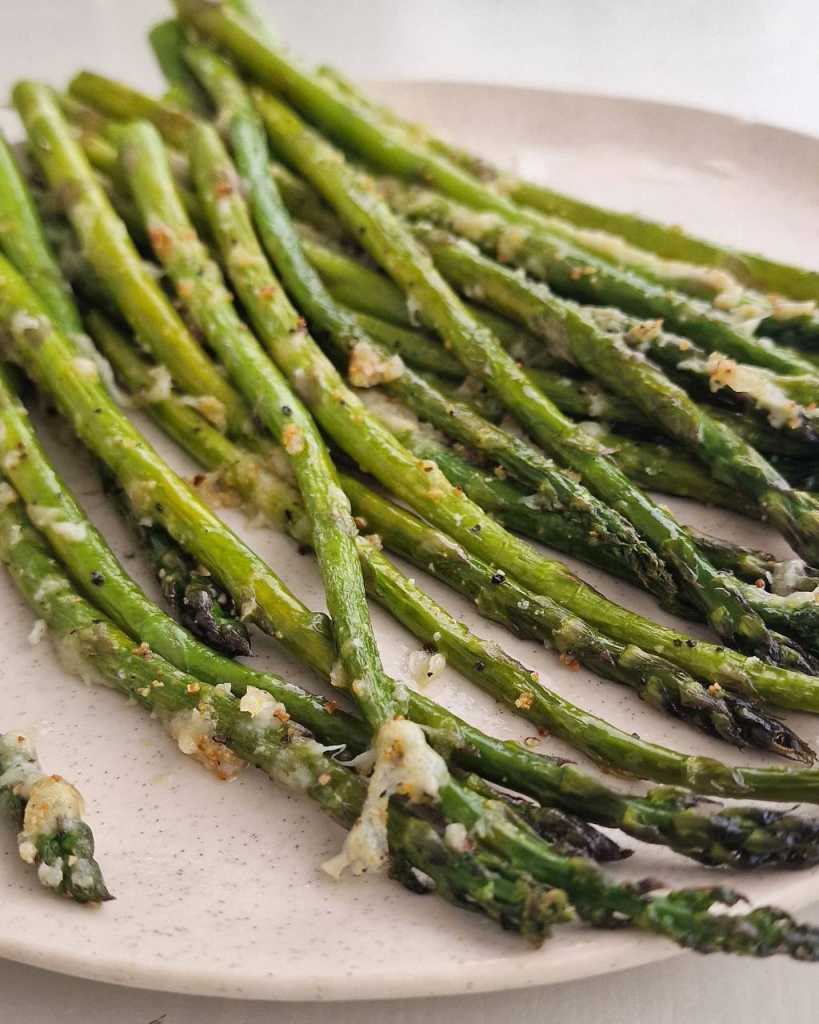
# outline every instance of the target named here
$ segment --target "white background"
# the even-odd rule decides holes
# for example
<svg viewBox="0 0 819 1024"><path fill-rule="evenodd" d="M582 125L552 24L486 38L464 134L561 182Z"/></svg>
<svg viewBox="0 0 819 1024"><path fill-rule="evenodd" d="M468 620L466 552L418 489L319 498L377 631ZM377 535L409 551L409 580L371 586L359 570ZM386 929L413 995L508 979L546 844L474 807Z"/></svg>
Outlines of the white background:
<svg viewBox="0 0 819 1024"><path fill-rule="evenodd" d="M267 0L282 30L297 51L316 60L327 59L357 78L402 77L479 80L549 86L673 101L723 111L819 134L819 4L814 0L622 0L618 3L589 0L415 0L411 4L400 0ZM819 970L781 961L757 963L685 956L641 969L541 990L447 1000L314 1006L242 1004L136 992L63 978L0 961L0 1022L110 1024L255 1024L262 1021L374 1024L379 1021L473 1024L507 1019L515 1022L669 1024L741 1020L801 1023L816 1020L819 1009ZM59 85L81 64L138 81L153 73L143 29L169 10L163 0L0 0L3 87L21 75L44 77Z"/></svg>

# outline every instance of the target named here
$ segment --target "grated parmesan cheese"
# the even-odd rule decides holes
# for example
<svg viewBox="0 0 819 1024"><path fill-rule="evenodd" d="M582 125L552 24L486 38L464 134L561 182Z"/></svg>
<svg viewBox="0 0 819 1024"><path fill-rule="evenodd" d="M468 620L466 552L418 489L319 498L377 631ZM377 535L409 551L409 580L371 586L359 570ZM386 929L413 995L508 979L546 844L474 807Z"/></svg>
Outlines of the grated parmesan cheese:
<svg viewBox="0 0 819 1024"><path fill-rule="evenodd" d="M718 352L712 352L703 366L708 374L711 392L716 392L725 387L739 394L748 395L758 408L767 412L769 421L776 429L786 425L793 427L799 426L801 409L799 405L788 397L775 381L774 375L767 370L738 363L734 360ZM692 361L685 361L679 364L681 369L692 369ZM702 365L698 359L695 367Z"/></svg>
<svg viewBox="0 0 819 1024"><path fill-rule="evenodd" d="M178 398L182 404L192 407L202 415L207 421L220 430L225 430L227 425L227 413L224 403L214 396L206 395L185 395Z"/></svg>
<svg viewBox="0 0 819 1024"><path fill-rule="evenodd" d="M772 592L777 595L786 596L798 589L805 576L807 565L800 557L776 563L772 573Z"/></svg>
<svg viewBox="0 0 819 1024"><path fill-rule="evenodd" d="M77 523L67 521L62 518L63 513L60 508L33 504L27 507L28 514L35 527L44 530L49 530L54 534L70 543L76 543L84 541L87 536L87 525L81 522Z"/></svg>
<svg viewBox="0 0 819 1024"><path fill-rule="evenodd" d="M396 380L403 374L405 367L403 361L399 355L395 354L387 357L381 352L366 341L359 341L354 345L350 358L348 368L349 380L354 387L363 388L370 388L380 384Z"/></svg>
<svg viewBox="0 0 819 1024"><path fill-rule="evenodd" d="M163 365L157 365L149 370L148 375L150 383L135 395L134 401L139 405L150 405L165 401L171 398L173 385L172 377L168 369Z"/></svg>
<svg viewBox="0 0 819 1024"><path fill-rule="evenodd" d="M459 853L463 853L468 852L472 845L466 828L462 823L454 822L447 825L444 831L444 842L447 847L454 852Z"/></svg>
<svg viewBox="0 0 819 1024"><path fill-rule="evenodd" d="M246 692L242 697L239 706L241 711L249 715L253 722L254 727L260 732L275 728L280 729L289 717L285 707L281 702L277 701L268 693L254 686L248 686Z"/></svg>
<svg viewBox="0 0 819 1024"><path fill-rule="evenodd" d="M99 379L99 375L96 363L92 359L81 356L71 359L71 365L74 371L81 377L86 380L95 381Z"/></svg>
<svg viewBox="0 0 819 1024"><path fill-rule="evenodd" d="M168 721L167 728L182 753L193 758L224 781L230 781L237 776L244 766L244 762L233 753L228 747L214 739L215 723L208 713L197 708L177 711Z"/></svg>

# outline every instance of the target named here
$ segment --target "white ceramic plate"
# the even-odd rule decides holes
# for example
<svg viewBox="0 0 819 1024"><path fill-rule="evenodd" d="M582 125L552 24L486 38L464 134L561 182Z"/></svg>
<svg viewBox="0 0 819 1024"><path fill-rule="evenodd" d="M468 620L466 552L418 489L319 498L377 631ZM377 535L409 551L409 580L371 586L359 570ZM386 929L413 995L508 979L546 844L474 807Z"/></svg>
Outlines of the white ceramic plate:
<svg viewBox="0 0 819 1024"><path fill-rule="evenodd" d="M112 693L87 689L61 671L47 643L29 647L30 616L3 575L0 579L2 726L30 730L37 738L45 765L75 780L85 793L106 877L118 900L95 913L48 897L17 858L11 835L0 834L0 956L89 978L179 992L265 999L350 999L452 994L520 987L593 975L673 955L671 943L637 934L567 927L536 952L477 917L449 908L433 897L415 897L384 878L331 882L318 867L340 845L342 833L305 800L288 796L250 770L232 785L220 784L178 753L156 723ZM377 86L377 93L403 110L510 167L590 199L671 219L716 238L807 264L816 254L819 140L720 116L657 104L545 91L432 83ZM753 762L654 713L619 687L564 668L551 655L479 620L470 606L426 579L429 589L484 635L493 635L562 693L646 738L705 754ZM450 672L429 689L433 696L498 736L522 738L532 731ZM323 603L315 566L280 537L247 528L239 515L228 517L312 608ZM49 446L82 500L125 556L133 554L129 542L105 509L91 468L51 424ZM798 909L819 895L819 871L732 878L752 899ZM659 875L678 885L704 883L715 875L655 848L641 847L631 860L611 870L618 876ZM714 531L787 554L785 545L755 524L679 502L670 503L682 517ZM401 675L414 640L375 610L375 621L388 669ZM665 619L644 595L583 567L581 574L620 602ZM316 685L282 655L257 638L257 659L302 683ZM796 722L809 740L817 738L815 719ZM160 443L176 466L190 469L176 452ZM127 568L145 579L140 559L128 559ZM567 754L559 744L543 740L542 750Z"/></svg>

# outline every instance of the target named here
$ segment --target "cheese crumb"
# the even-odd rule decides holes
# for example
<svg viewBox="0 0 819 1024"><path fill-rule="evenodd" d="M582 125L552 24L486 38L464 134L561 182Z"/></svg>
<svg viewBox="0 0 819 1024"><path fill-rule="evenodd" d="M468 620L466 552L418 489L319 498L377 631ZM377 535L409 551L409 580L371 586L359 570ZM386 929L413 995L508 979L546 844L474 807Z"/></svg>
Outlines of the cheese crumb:
<svg viewBox="0 0 819 1024"><path fill-rule="evenodd" d="M366 341L359 341L354 346L349 360L348 371L349 380L354 387L363 388L368 388L395 380L403 374L405 368L403 361L400 356L396 354L386 357L381 352Z"/></svg>
<svg viewBox="0 0 819 1024"><path fill-rule="evenodd" d="M454 852L459 853L467 853L472 846L466 827L461 823L455 822L447 825L444 831L444 842L447 847Z"/></svg>
<svg viewBox="0 0 819 1024"><path fill-rule="evenodd" d="M42 619L35 620L35 622L28 636L28 641L31 646L37 646L43 639L47 632L47 623Z"/></svg>
<svg viewBox="0 0 819 1024"><path fill-rule="evenodd" d="M250 716L256 729L260 732L273 728L281 728L284 723L288 721L289 716L284 705L276 700L268 693L254 686L249 686L240 701L240 710Z"/></svg>

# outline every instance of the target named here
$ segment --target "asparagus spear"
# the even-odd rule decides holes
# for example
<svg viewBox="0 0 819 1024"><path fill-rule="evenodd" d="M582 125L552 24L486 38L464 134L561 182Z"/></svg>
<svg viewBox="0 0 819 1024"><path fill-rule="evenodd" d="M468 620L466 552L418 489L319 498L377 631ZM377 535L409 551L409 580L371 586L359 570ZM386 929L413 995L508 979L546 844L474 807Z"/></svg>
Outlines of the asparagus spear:
<svg viewBox="0 0 819 1024"><path fill-rule="evenodd" d="M467 279L464 269L469 264L469 282L474 286L477 281L488 302L502 295L504 311L509 313L514 305L517 315L532 329L570 351L578 363L612 389L635 402L647 416L654 415L666 432L687 446L710 467L716 479L739 488L755 500L764 516L771 520L808 561L819 561L819 504L809 494L792 490L786 480L769 463L722 422L710 417L660 371L617 337L600 330L591 319L555 298L545 286L523 280L508 269L484 257L450 235L422 226L419 233L440 268L446 268L447 277L463 287Z"/></svg>
<svg viewBox="0 0 819 1024"><path fill-rule="evenodd" d="M318 125L379 168L399 176L428 182L452 197L479 210L496 212L511 223L538 226L543 218L515 204L462 171L444 157L373 118L370 112L329 86L317 75L311 75L298 67L277 47L256 37L247 23L223 6L210 10L196 0L177 5L183 17L215 40L258 79L284 96ZM675 295L635 275L608 268L599 260L597 302L620 305L626 294L648 315L663 316L671 326L676 318L685 318L686 332L709 338L709 344L740 357L752 349L761 363L783 371L800 372L801 358L768 349L734 328L726 318L711 313L683 295ZM595 258L578 250L575 259L564 242L559 241L560 259L555 258L556 273L580 294L587 294L590 278L573 283L568 271L591 265ZM615 294L621 301L611 301Z"/></svg>
<svg viewBox="0 0 819 1024"><path fill-rule="evenodd" d="M0 234L0 245L8 258L18 266L26 266L26 275L32 286L40 295L52 314L69 333L82 331L82 324L75 308L71 292L63 277L47 242L39 216L29 194L10 148L4 138L0 134L0 220L2 227Z"/></svg>
<svg viewBox="0 0 819 1024"><path fill-rule="evenodd" d="M361 745L366 734L342 712L332 715L326 711L327 702L292 688L270 673L261 673L221 656L190 636L187 631L153 605L124 570L101 535L95 530L43 452L32 429L24 407L14 395L5 372L0 372L0 422L3 426L0 465L55 550L86 594L137 640L172 663L196 673L198 678L215 685L226 682L240 695L250 686L268 691L275 700L286 703L298 720L313 730L318 720L326 743L347 742L351 736ZM210 427L188 406L174 404L168 419L185 424L185 430L211 454L235 451L222 434ZM307 621L313 620L314 639L308 664L332 666L333 658L326 629L322 630L317 616L313 616L291 596L288 604ZM266 475L258 465L251 473L252 456L233 459L226 465L226 480L251 476L263 495ZM286 605L281 610L284 618Z"/></svg>
<svg viewBox="0 0 819 1024"><path fill-rule="evenodd" d="M452 483L462 487L467 495L492 514L508 529L562 550L571 550L575 556L606 569L616 575L629 579L622 567L611 566L605 553L600 554L567 531L563 523L541 513L537 506L537 498L498 478L494 473L484 472L469 463L442 443L438 438L415 428L414 418L402 407L398 410L378 404L384 420L418 457L434 460ZM809 652L819 653L816 638L819 634L819 609L815 591L794 593L788 596L773 595L758 586L758 577L751 583L740 584L742 591L750 606L756 609L771 627L799 638ZM723 561L737 554L722 546L720 554ZM696 617L696 611L684 606L681 613ZM714 541L704 549L711 550L718 546Z"/></svg>
<svg viewBox="0 0 819 1024"><path fill-rule="evenodd" d="M69 497L68 500L62 491L58 486L56 494L52 494L52 500L57 502L45 508L40 505L30 506L38 510L37 515L44 527L50 531L53 541L57 546L61 543L68 559L73 560L75 565L80 566L87 551L86 544L90 542L93 548L95 542L94 533L82 519L71 521L74 507ZM450 809L447 813L455 816L454 820L459 820L457 814L466 815L471 822L477 812L483 813L482 809L483 801L477 801L467 794L462 796L460 787L447 778L446 782L441 782L441 796L446 798ZM6 472L13 474L21 465L25 467L22 475L25 480L26 473L35 473L33 488L43 487L42 465L38 468L38 460L31 457L31 453L26 449L24 457L17 441L9 454L12 458L4 458L3 465ZM104 557L108 554L106 570L112 579L114 592L123 592L123 573L117 571L117 565L103 544L101 551ZM511 833L507 830L499 838L500 845L525 841L525 834L521 839L513 829ZM125 578L124 589L126 598L133 599L133 585ZM328 667L324 670L329 673L329 666L333 663L333 652L325 647L325 663ZM146 617L151 617L156 625L157 614L155 610L147 609L143 609L143 623ZM421 783L417 783L411 793L414 799L419 792ZM44 480L47 488L49 483L47 466ZM134 621L141 621L128 618L128 625L133 628ZM445 773L444 761L439 760L441 771ZM435 720L437 716L433 707L431 718ZM393 739L396 744L402 737L396 735ZM376 784L380 786L382 778L376 777ZM114 602L116 608L121 613L123 608ZM380 740L384 729L380 729L378 736ZM147 644L143 641L146 651L150 650ZM471 740L471 735L474 731L467 729ZM356 864L358 860L353 858L351 863ZM137 593L137 603L141 599ZM485 744L493 744L487 739ZM10 422L14 425L13 415ZM103 586L107 578L103 577ZM434 758L439 755L429 755ZM497 826L497 821L491 827ZM453 820L449 816L446 820ZM393 749L392 744L388 749ZM160 637L160 643L164 642ZM462 725L456 721L456 725Z"/></svg>
<svg viewBox="0 0 819 1024"><path fill-rule="evenodd" d="M163 100L179 109L195 115L207 116L209 112L207 97L183 60L181 51L186 42L184 30L176 19L167 19L153 26L148 35L151 48L168 85L168 90ZM136 119L145 116L143 112L145 108L143 103ZM126 119L132 119L130 103Z"/></svg>
<svg viewBox="0 0 819 1024"><path fill-rule="evenodd" d="M328 628L326 619L307 612L266 564L242 544L232 532L201 503L182 480L161 459L110 400L93 368L50 323L40 302L7 262L0 258L0 322L9 336L14 355L69 419L76 433L121 482L138 517L162 524L231 594L241 594L239 605L246 620L275 635L280 632L285 646L301 652L308 662L315 662ZM275 626L268 611L274 610Z"/></svg>
<svg viewBox="0 0 819 1024"><path fill-rule="evenodd" d="M149 125L136 123L122 130L122 157L155 252L170 275L182 303L228 369L242 393L272 434L279 439L290 459L313 526L313 537L342 664L368 722L376 729L402 711L402 703L384 675L371 626L354 540L355 528L349 513L349 504L337 482L335 470L311 416L236 313L219 270L196 235L178 197L159 136ZM305 329L282 293L256 297L264 306L269 331L286 337L285 344L298 346ZM201 191L199 157L227 161L214 128L196 125L190 135L193 170Z"/></svg>
<svg viewBox="0 0 819 1024"><path fill-rule="evenodd" d="M147 551L165 601L176 613L183 626L213 649L229 657L246 656L252 654L249 630L238 616L233 599L213 579L209 573L194 564L176 544L163 528L155 525L143 526L132 514L127 498L114 477L105 469L100 467L104 488L108 492L139 543Z"/></svg>
<svg viewBox="0 0 819 1024"><path fill-rule="evenodd" d="M302 227L301 238L304 251L337 301L367 315L371 332L389 336L381 321L411 329L414 325L402 292L385 275L374 272L346 254L335 250L313 232L305 235ZM572 414L582 409L583 401L567 388L586 386L574 381L578 370L565 361L565 352L559 358L528 333L514 334L515 325L504 316L486 317L490 310L465 302L468 310L496 334L513 357L524 363L538 386L565 412ZM656 334L656 342L650 343L649 352L660 361L672 367L685 360L694 347L690 341L660 330L656 323L647 324L616 309L586 306L582 308L603 329L620 335L641 348ZM726 409L709 407L709 414L730 426L755 448L767 453L784 454L799 458L810 454L810 448L793 438L794 431L776 430ZM644 425L647 419L636 407L609 393L602 393L600 403L594 395L594 406L606 405L604 419ZM555 374L561 370L574 376L556 378L570 383L555 386ZM281 193L292 214L298 215L286 193ZM789 381L796 387L797 378L777 378Z"/></svg>
<svg viewBox="0 0 819 1024"><path fill-rule="evenodd" d="M612 436L605 439L620 467L639 485L672 494L695 497L708 503L748 513L747 503L732 490L710 479L692 463L669 448L654 451L638 442ZM396 318L410 324L401 292L385 278L366 269L356 262L308 239L301 238L305 253L332 288L333 295L396 317L396 308L402 312ZM592 381L578 381L547 370L529 369L530 374L541 389L565 412L594 415L600 418L644 423L645 419L635 407L603 391ZM356 317L362 330L402 356L410 365L451 375L464 373L460 364L436 343L416 330L409 330L359 312ZM773 432L762 429L733 413L713 408L711 415L720 419L760 450L784 451L801 457L804 451L787 443ZM515 358L542 363L548 359L543 348L536 352L537 340L517 334L512 322L484 313L484 321L494 328ZM201 231L202 215L196 197L180 188L180 195ZM102 140L105 167L119 166L115 147ZM603 324L610 322L614 310L600 310L605 316ZM283 198L289 203L287 192L283 190ZM469 307L477 314L477 307Z"/></svg>
<svg viewBox="0 0 819 1024"><path fill-rule="evenodd" d="M605 232L668 260L679 260L727 272L747 287L806 301L819 301L819 273L770 260L758 254L740 251L692 236L677 226L664 225L630 213L610 210L560 193L540 184L525 180L499 169L484 159L432 134L424 127L402 121L391 111L373 103L351 83L343 79L335 69L324 67L321 74L341 87L358 102L366 105L371 112L414 135L436 152L449 159L467 173L492 186L518 203L581 228Z"/></svg>
<svg viewBox="0 0 819 1024"><path fill-rule="evenodd" d="M160 361L175 373L191 395L201 396L202 408L217 424L227 423L246 434L251 428L237 395L220 374L214 372L205 359L201 346L191 335L144 264L129 238L123 224L111 207L74 139L48 88L24 81L14 88L14 101L29 133L34 153L53 190L65 204L67 214L77 234L83 252L131 325Z"/></svg>
<svg viewBox="0 0 819 1024"><path fill-rule="evenodd" d="M695 549L672 516L636 489L608 458L602 445L595 444L553 406L499 345L494 337L471 318L424 252L384 204L373 195L371 182L345 163L337 150L311 131L285 107L267 95L258 93L258 104L276 145L287 151L289 160L299 166L323 192L349 226L360 228L361 240L404 288L470 370L485 379L537 440L548 447L581 476L592 491L615 504L676 570L691 599L701 606L718 635L776 662L805 665L801 652L773 637L725 576L717 573Z"/></svg>
<svg viewBox="0 0 819 1024"><path fill-rule="evenodd" d="M117 471L127 490L129 481L137 501L215 575L231 593L244 595L239 602L249 601L253 620L263 628L282 631L285 642L311 660L317 636L313 618L294 609L292 597L265 564L246 550L226 528L202 509L187 489L180 485L111 404L98 382L79 375L66 342L48 323L38 302L8 265L0 261L0 323L11 325L14 348L28 369L70 415L78 433L103 461ZM548 593L588 621L603 625L609 635L619 634L626 643L634 642L709 681L717 681L729 688L753 692L783 707L817 707L812 680L798 673L769 666L702 643L690 647L685 638L606 601L560 565L542 557L501 528L449 484L441 473L419 465L393 441L389 450L393 463L386 467L378 449L368 444L363 456L387 481L395 479L395 451L405 465L413 466L420 506L439 519L440 524L488 559L540 593ZM446 507L439 500L423 500L427 493L445 488L451 497ZM38 329L24 328L17 314L22 311L38 323ZM274 606L281 599L283 619ZM253 593L248 593L248 580L253 580ZM208 535L199 530L207 522Z"/></svg>
<svg viewBox="0 0 819 1024"><path fill-rule="evenodd" d="M800 353L749 334L744 326L733 322L731 317L659 284L651 284L627 269L620 269L595 256L573 246L538 226L521 225L505 217L459 205L445 196L424 190L408 190L401 185L384 182L384 188L394 206L416 219L425 220L464 236L503 262L518 267L552 287L557 293L602 306L615 306L637 316L662 320L669 329L686 335L710 349L716 349L744 362L786 374L806 375L809 399L815 401L819 397L815 364Z"/></svg>
<svg viewBox="0 0 819 1024"><path fill-rule="evenodd" d="M113 899L106 886L98 862L94 859L95 843L91 829L84 819L84 801L77 789L58 775L48 776L43 772L33 743L25 734L13 731L0 736L0 808L4 803L18 828L18 852L25 863L36 866L39 882L55 892L85 904L98 904Z"/></svg>
<svg viewBox="0 0 819 1024"><path fill-rule="evenodd" d="M365 802L363 782L325 753L325 749L288 718L284 706L251 692L249 702L232 695L229 685L211 686L173 667L154 654L146 655L96 609L81 599L25 520L10 506L0 513L0 556L23 594L55 634L60 647L71 655L71 662L85 678L101 680L161 717L182 751L191 755L223 778L232 777L247 760L278 782L307 794L336 821L349 829ZM548 935L550 926L567 918L567 904L561 894L542 888L501 859L477 847L455 853L444 841L440 830L394 805L390 808L389 837L397 863L413 866L432 879L440 896L459 905L468 905L536 943Z"/></svg>
<svg viewBox="0 0 819 1024"><path fill-rule="evenodd" d="M287 213L266 172L266 143L246 93L229 66L208 52L189 48L184 53L220 107L224 119L229 125L243 176L249 183L251 204L261 237L291 293L311 321L330 334L336 345L351 356L352 366L360 365L359 375L369 383L379 380L391 381L396 389L412 388L413 374L404 366L393 366L368 336L362 334L356 322L336 305L305 258ZM669 582L646 546L640 544L635 534L618 515L607 509L548 460L536 455L538 478L536 485L543 494L545 502L599 537L604 537L652 588L664 593ZM321 370L323 388L344 410L354 400L336 373L326 376ZM325 367L329 375L329 365L317 349L308 356L314 367ZM215 234L234 243L239 234L235 224L229 234L215 225ZM297 370L292 355L283 352L276 357L283 366ZM337 425L334 433L325 423L325 428L343 445ZM247 248L251 243L248 230L241 230ZM349 425L356 426L363 420L358 413ZM234 281L239 287L239 278L234 271ZM218 209L213 212L212 219L216 220ZM515 442L501 435L510 445ZM368 426L371 434L377 425Z"/></svg>
<svg viewBox="0 0 819 1024"><path fill-rule="evenodd" d="M175 109L121 83L90 72L82 72L73 78L69 86L69 93L79 101L99 110L108 117L117 120L143 119L154 123L174 146L184 149L190 129L195 122L195 118L182 108Z"/></svg>
<svg viewBox="0 0 819 1024"><path fill-rule="evenodd" d="M528 274L552 285L556 291L571 293L551 271L551 250L545 247L540 232L524 227L510 228L506 222L489 214L476 214L474 210L456 203L444 196L423 189L407 188L399 182L383 179L381 187L395 209L416 221L429 222L469 240L503 263L525 270ZM643 344L656 354L664 350L667 358L674 358L677 351L676 364L688 370L693 358L698 354L708 354L688 339L663 334L653 319L651 332L642 329ZM782 379L792 396L808 404L819 399L819 381L812 366L807 364L800 369L782 371L805 375ZM573 272L578 280L580 269L587 278L597 277L597 265L593 263L585 268L574 267ZM600 296L593 293L596 286L592 284L578 297L600 304ZM628 312L639 312L625 299L611 304L621 306ZM681 326L669 319L669 327ZM728 355L740 355L735 348ZM713 339L703 338L704 343L709 344ZM746 362L759 362L751 356ZM647 308L644 315L652 316Z"/></svg>
<svg viewBox="0 0 819 1024"><path fill-rule="evenodd" d="M774 335L784 340L796 338L803 342L816 338L819 327L814 303L798 302L744 288L730 272L679 261L669 261L636 247L609 233L580 228L554 217L542 217L537 228L520 227L513 237L503 234L502 222L490 216L477 220L469 209L452 207L441 197L420 190L414 193L399 186L398 202L431 219L458 220L469 238L481 242L481 236L495 233L495 245L515 262L531 268L533 272L548 274L544 267L543 233L547 232L550 241L562 239L581 250L592 253L610 266L631 271L656 284L707 300L716 310L722 311L735 326L748 332Z"/></svg>
<svg viewBox="0 0 819 1024"><path fill-rule="evenodd" d="M550 925L568 919L567 897L547 881L560 877L567 885L582 917L599 926L625 917L633 926L668 937L703 951L720 950L761 956L783 951L801 960L819 956L819 938L776 908L758 908L742 919L708 914L714 904L732 905L740 898L730 890L683 891L665 896L646 897L646 888L612 883L582 858L564 858L524 827L503 806L466 793L456 807L470 822L477 849L446 853L447 843L435 843L436 829L415 824L415 842L407 841L409 822L419 822L394 806L389 813L405 827L390 828L390 840L398 846L397 857L432 875L443 898L473 903L490 915L535 940L543 939ZM280 723L267 705L246 706L222 688L209 687L153 657L148 659L133 651L130 640L71 591L69 581L38 600L36 592L43 578L54 578L61 571L10 505L0 517L0 551L19 587L73 653L83 671L89 671L164 717L179 745L224 776L233 773L244 758L277 780L306 792L340 823L348 826L362 806L362 784L327 756L316 742L291 725ZM540 877L541 885L532 882L529 868Z"/></svg>
<svg viewBox="0 0 819 1024"><path fill-rule="evenodd" d="M6 276L6 281L11 287L12 293L15 297L14 301L9 303L6 307L7 310L14 309L21 305L25 305L27 294L25 290L25 286L21 287L21 282L17 281L16 286L12 275L9 272ZM27 352L30 366L36 365L39 356L44 354L42 346L38 346L33 349L29 348ZM305 647L307 654L307 659L309 660L310 654L321 656L317 649L315 644L311 645L307 644ZM49 358L45 358L43 369L46 374L49 370L53 369L54 362L59 360ZM94 417L100 415L103 409L98 405L97 401L91 401L90 406L94 413ZM330 660L328 660L327 649L326 647L324 656L325 662L325 671L328 672L332 663L332 651L330 654ZM195 506L190 511L188 518L192 521L195 520L202 523L202 518L197 516ZM27 340L31 343L31 338L26 338L25 334L20 336L16 339L18 344L24 344ZM573 592L577 589L576 587L577 581L571 586L571 591ZM271 598L271 594L267 593L268 607ZM288 625L293 626L293 619L291 615ZM82 395L84 389L80 388L80 394ZM76 408L75 411L75 422L78 422L76 416ZM741 682L741 678L738 680L735 678L735 682ZM736 678L736 671L732 674ZM28 306L31 312L32 307ZM11 315L8 311L6 315ZM242 554L241 549L238 554ZM674 638L674 633L670 635ZM312 664L316 664L314 659ZM166 524L169 522L166 518ZM31 296L28 297L31 301ZM101 396L105 401L104 396ZM690 657L690 654L685 656ZM190 543L188 540L188 547ZM313 639L316 639L314 635ZM736 668L734 665L734 671ZM799 679L799 677L794 678Z"/></svg>
<svg viewBox="0 0 819 1024"><path fill-rule="evenodd" d="M548 692L536 713L544 716L550 730L604 763L626 771L685 785L695 780L697 789L746 796L759 792L808 796L811 773L788 773L787 782L776 768L762 772L721 768L717 763L678 754L617 730ZM535 681L532 673L503 653L496 645L478 639L395 569L379 551L376 541L360 537L357 542L370 593L432 649L441 645L469 678L495 695L504 691L517 712L525 714ZM650 815L632 799L601 789L596 782L592 788L599 798L593 812L601 823L614 825L615 818L626 832L653 841L685 846L688 855L716 863L723 852L731 862L753 865L766 850L764 862L773 863L787 850L796 863L811 857L809 829L797 842L790 823L783 823L783 835L791 838L784 846L772 834L762 841L759 817L754 811L743 817L740 810L730 826L684 816L677 834L676 813L691 806L687 797L665 791L651 795ZM410 714L444 739L442 751L504 786L517 778L516 786L542 802L556 800L567 809L579 811L582 801L577 794L590 792L591 780L566 764L559 764L516 745L492 741L417 693L410 694ZM299 510L298 495L287 483L246 472L232 482L249 507L262 511L276 528L285 530L301 543L309 543L309 523ZM254 457L224 451L229 442L205 425L199 431L186 422L186 408L164 401L149 407L163 427L204 467L215 473ZM147 369L117 332L94 317L95 335L130 389L144 389ZM386 523L397 522L384 501L348 478L342 478L354 498L357 492L377 510L386 505ZM424 526L411 517L408 538L398 543L397 550L411 550ZM742 842L729 843L726 829L741 818L743 834L752 844L746 848ZM435 532L429 530L415 547L419 553L436 543ZM487 568L482 585L491 593L494 570ZM763 832L774 827L772 817Z"/></svg>

